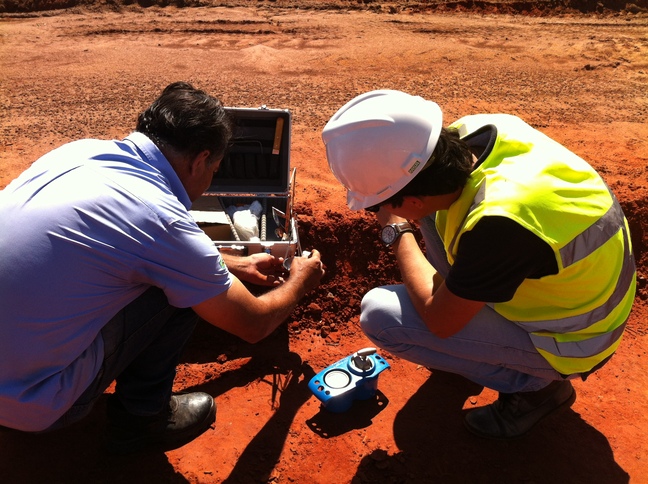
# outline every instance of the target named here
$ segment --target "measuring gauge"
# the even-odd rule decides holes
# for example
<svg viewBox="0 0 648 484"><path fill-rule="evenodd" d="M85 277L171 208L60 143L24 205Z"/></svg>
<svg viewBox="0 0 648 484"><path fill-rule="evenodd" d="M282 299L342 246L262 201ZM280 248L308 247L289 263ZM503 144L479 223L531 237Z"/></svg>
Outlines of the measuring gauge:
<svg viewBox="0 0 648 484"><path fill-rule="evenodd" d="M349 374L343 370L336 369L328 372L324 375L324 384L331 388L336 389L344 388L348 386L351 381Z"/></svg>
<svg viewBox="0 0 648 484"><path fill-rule="evenodd" d="M390 366L383 358L376 353L376 349L371 347L362 349L355 353L327 367L311 379L308 386L313 393L322 403L323 407L332 412L339 413L347 411L351 406L354 400L366 400L374 396L377 390L379 374Z"/></svg>

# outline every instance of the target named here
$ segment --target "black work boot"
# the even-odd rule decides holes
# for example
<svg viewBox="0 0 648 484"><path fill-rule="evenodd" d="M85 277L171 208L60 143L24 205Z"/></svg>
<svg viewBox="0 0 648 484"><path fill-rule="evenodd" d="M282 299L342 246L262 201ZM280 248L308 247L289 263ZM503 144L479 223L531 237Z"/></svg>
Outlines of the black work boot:
<svg viewBox="0 0 648 484"><path fill-rule="evenodd" d="M479 436L488 438L503 439L518 437L530 430L540 420L558 409L571 407L576 398L576 394L570 382L565 380L554 381L546 387L540 390L532 392L521 392L509 394L500 393L498 400L489 405L473 410L466 415L464 422L469 431Z"/></svg>
<svg viewBox="0 0 648 484"><path fill-rule="evenodd" d="M216 406L213 398L209 394L198 392L175 395L171 397L168 407L158 415L150 416L139 416L128 413L114 394L108 398L108 422L106 447L109 452L123 454L146 450L168 451L180 447L193 440L206 431L215 422Z"/></svg>

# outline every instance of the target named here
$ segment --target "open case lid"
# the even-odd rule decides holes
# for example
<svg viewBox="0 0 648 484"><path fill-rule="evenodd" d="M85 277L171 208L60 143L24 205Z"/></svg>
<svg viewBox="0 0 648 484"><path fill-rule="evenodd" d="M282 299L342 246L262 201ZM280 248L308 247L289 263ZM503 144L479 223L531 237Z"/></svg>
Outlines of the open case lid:
<svg viewBox="0 0 648 484"><path fill-rule="evenodd" d="M213 177L212 182L205 195L237 194L266 195L272 194L287 195L289 188L291 113L286 109L269 109L263 106L259 108L225 108L234 120L235 126L230 150L221 163L219 170Z"/></svg>

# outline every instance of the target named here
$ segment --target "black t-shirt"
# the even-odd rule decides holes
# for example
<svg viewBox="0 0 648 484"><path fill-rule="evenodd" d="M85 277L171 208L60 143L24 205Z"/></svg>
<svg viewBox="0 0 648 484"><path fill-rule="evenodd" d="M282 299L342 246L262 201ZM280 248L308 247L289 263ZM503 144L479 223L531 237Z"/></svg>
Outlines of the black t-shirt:
<svg viewBox="0 0 648 484"><path fill-rule="evenodd" d="M544 276L558 273L558 267L553 251L547 243L528 230L512 220L502 216L484 216L472 230L463 234L459 242L454 263L446 279L446 285L453 294L466 299L493 303L510 301L524 279L538 279ZM463 138L478 158L475 168L481 164L487 157L495 143L497 132L496 126L488 125Z"/></svg>
<svg viewBox="0 0 648 484"><path fill-rule="evenodd" d="M505 217L495 216L482 217L471 231L464 233L460 239L455 260L446 280L446 285L452 293L465 299L488 302L504 302L510 300L524 279L536 279L559 272L553 251L547 243L514 221Z"/></svg>

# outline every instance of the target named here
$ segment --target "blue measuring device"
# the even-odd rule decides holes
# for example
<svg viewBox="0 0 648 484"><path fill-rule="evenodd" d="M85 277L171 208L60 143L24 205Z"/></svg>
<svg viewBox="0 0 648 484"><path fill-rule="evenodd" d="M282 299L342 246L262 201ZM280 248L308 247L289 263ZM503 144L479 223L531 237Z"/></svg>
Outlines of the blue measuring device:
<svg viewBox="0 0 648 484"><path fill-rule="evenodd" d="M379 374L391 366L376 352L376 348L365 348L329 366L314 376L309 383L309 388L322 403L323 407L332 412L339 413L347 411L351 406L354 400L366 400L372 398L377 391Z"/></svg>

